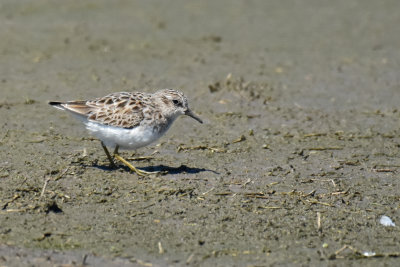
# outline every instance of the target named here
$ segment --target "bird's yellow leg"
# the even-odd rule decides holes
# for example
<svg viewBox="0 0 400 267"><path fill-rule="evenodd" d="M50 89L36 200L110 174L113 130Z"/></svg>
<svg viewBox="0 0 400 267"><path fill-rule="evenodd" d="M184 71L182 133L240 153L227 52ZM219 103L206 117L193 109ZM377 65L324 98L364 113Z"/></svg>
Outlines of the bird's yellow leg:
<svg viewBox="0 0 400 267"><path fill-rule="evenodd" d="M119 146L116 146L114 152L114 157L126 165L130 169L138 174L138 175L143 176L149 175L151 174L155 174L159 172L149 172L142 170L138 169L135 167L130 163L119 155L118 152Z"/></svg>
<svg viewBox="0 0 400 267"><path fill-rule="evenodd" d="M133 157L127 158L127 160L135 160L133 161L146 160L153 159L154 157L150 155L150 156ZM118 154L118 150L116 146L116 150L117 152L115 153L115 150L114 153L115 154ZM134 155L133 153L132 157Z"/></svg>
<svg viewBox="0 0 400 267"><path fill-rule="evenodd" d="M103 143L102 141L101 144L107 157L110 162L110 166L113 168L117 167L116 166L107 148Z"/></svg>
<svg viewBox="0 0 400 267"><path fill-rule="evenodd" d="M119 155L118 154L114 154L114 157L123 163L133 171L137 173L138 175L143 176L149 175L151 174L155 174L159 172L150 172L138 169L131 164Z"/></svg>

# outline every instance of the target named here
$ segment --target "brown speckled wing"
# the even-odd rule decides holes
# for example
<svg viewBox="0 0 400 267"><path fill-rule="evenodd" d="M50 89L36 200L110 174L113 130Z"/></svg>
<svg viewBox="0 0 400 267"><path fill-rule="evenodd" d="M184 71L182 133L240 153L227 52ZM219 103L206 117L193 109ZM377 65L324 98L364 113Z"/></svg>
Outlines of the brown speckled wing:
<svg viewBox="0 0 400 267"><path fill-rule="evenodd" d="M132 93L122 92L120 93L113 93L101 98L87 101L74 101L68 102L63 105L66 109L84 116L89 120L106 125L130 129L135 127L140 124L144 117L143 112L143 93Z"/></svg>

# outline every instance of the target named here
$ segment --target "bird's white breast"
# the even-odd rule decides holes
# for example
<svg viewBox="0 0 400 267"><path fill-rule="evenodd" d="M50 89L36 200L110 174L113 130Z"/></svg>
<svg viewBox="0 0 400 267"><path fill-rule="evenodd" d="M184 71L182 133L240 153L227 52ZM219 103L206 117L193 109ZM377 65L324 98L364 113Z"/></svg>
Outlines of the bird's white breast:
<svg viewBox="0 0 400 267"><path fill-rule="evenodd" d="M132 129L128 129L117 127L105 125L90 121L85 121L86 127L89 132L101 140L106 146L110 147L114 147L117 145L123 149L136 149L147 145L155 141L161 137L165 133L160 133L156 131L153 131L153 127L145 126L141 125L136 127Z"/></svg>

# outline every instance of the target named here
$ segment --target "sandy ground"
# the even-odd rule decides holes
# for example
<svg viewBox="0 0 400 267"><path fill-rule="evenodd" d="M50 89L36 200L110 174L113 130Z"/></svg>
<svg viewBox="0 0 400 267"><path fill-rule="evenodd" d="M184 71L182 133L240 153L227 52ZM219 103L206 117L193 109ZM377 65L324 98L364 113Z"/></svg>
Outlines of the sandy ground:
<svg viewBox="0 0 400 267"><path fill-rule="evenodd" d="M0 266L53 265L128 266L259 266L311 265L336 266L393 266L398 263L400 254L399 171L400 33L400 2L396 0L230 1L21 1L5 0L0 3L0 202ZM207 123L201 125L189 118L180 118L159 142L137 151L135 156L154 156L149 160L135 162L136 166L148 170L165 170L168 174L141 178L124 167L110 169L99 142L88 135L78 121L46 105L48 100L88 99L119 91L154 91L160 88L178 88L188 95L191 106ZM389 216L397 226L387 228L378 222L382 215ZM131 159L133 152L126 151L123 155Z"/></svg>

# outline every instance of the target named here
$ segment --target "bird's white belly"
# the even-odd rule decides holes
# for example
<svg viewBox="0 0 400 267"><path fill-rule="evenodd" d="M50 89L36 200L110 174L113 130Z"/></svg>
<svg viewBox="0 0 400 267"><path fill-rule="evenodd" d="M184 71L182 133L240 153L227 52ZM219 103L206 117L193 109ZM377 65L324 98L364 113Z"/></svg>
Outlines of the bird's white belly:
<svg viewBox="0 0 400 267"><path fill-rule="evenodd" d="M123 149L136 149L147 145L155 141L161 137L163 133L155 132L152 127L139 126L132 129L128 129L105 125L89 121L85 123L88 131L95 136L101 140L106 146L110 147L114 147L117 145Z"/></svg>

